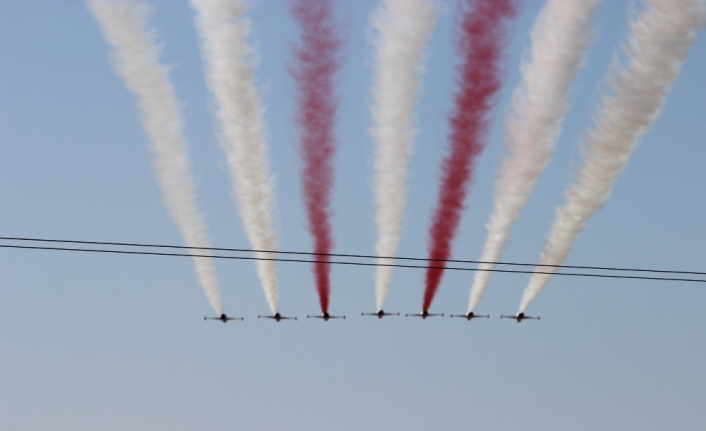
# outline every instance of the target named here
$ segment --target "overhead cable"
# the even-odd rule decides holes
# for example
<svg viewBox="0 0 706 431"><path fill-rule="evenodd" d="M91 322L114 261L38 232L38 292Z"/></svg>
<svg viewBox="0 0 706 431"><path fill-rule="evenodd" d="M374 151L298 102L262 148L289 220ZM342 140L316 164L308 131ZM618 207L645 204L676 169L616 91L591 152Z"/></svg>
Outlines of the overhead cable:
<svg viewBox="0 0 706 431"><path fill-rule="evenodd" d="M359 254L321 253L294 251L261 250L255 249L211 247L196 247L139 243L71 240L18 237L0 237L0 240L73 244L153 248L159 248L183 250L193 250L216 251L250 253L272 253L288 255L302 255L367 259L378 259L379 256ZM637 272L688 275L699 275L706 276L706 272L674 270L666 270L652 269L569 265L557 265L511 262L504 261L494 262L471 260L447 259L436 259L408 257L383 257L379 258L397 260L427 262L473 264L487 264L528 267L543 267L567 269L599 270L604 271ZM374 263L369 266L380 266ZM406 267L419 267L417 266L402 266ZM536 271L528 271L533 274ZM518 273L529 273L526 271ZM425 268L428 266L419 266ZM506 272L515 272L507 270Z"/></svg>
<svg viewBox="0 0 706 431"><path fill-rule="evenodd" d="M331 261L321 261L305 259L277 258L264 258L249 256L233 256L184 253L175 253L140 251L105 249L95 249L39 246L29 246L0 244L0 248L81 252L133 255L143 255L177 257L198 257L218 259L251 260L260 260L282 262L305 263L328 263L338 265L365 266L390 266L400 268L415 268L419 269L440 268L456 271L489 271L503 273L527 274L544 273L540 271L518 270L488 269L461 267L447 267L424 265L388 264L373 262ZM681 282L706 283L706 279L696 279L661 277L604 274L556 272L551 274L559 276L589 277L619 279L626 279Z"/></svg>

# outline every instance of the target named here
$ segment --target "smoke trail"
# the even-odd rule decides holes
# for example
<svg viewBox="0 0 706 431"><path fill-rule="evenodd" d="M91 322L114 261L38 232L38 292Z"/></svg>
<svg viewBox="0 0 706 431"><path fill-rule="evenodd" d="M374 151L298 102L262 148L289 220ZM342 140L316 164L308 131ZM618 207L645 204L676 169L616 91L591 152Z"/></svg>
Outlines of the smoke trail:
<svg viewBox="0 0 706 431"><path fill-rule="evenodd" d="M531 34L531 45L528 56L521 66L521 81L513 94L512 114L506 121L509 154L504 159L497 179L493 212L487 224L488 234L480 261L497 262L507 245L513 224L535 188L536 182L553 154L561 123L568 109L567 97L570 85L582 63L583 55L590 44L593 34L590 19L602 0L548 0L534 24ZM482 298L492 273L488 271L476 271L467 310L471 313ZM495 264L480 264L479 269L493 270Z"/></svg>
<svg viewBox="0 0 706 431"><path fill-rule="evenodd" d="M263 112L253 77L252 66L252 50L246 41L252 24L244 17L246 5L244 0L190 0L196 12L195 21L201 41L201 49L206 69L207 83L215 99L221 142L225 152L232 179L232 187L244 228L252 247L261 250L277 250L277 245L271 217L273 188L266 145L263 138ZM255 264L269 307L273 314L278 311L278 286L275 262L259 260ZM256 252L256 257L271 259L277 256L273 253Z"/></svg>
<svg viewBox="0 0 706 431"><path fill-rule="evenodd" d="M372 19L375 31L376 61L374 81L372 87L374 100L371 109L374 124L370 131L377 143L375 165L375 196L377 207L376 221L378 234L376 252L378 256L396 256L402 228L406 189L405 181L415 133L415 115L416 93L420 83L424 51L435 25L434 4L429 0L383 0ZM393 272L393 267L377 266L375 277L377 311L381 310L388 294ZM380 264L394 264L394 259L378 258Z"/></svg>
<svg viewBox="0 0 706 431"><path fill-rule="evenodd" d="M593 213L602 207L607 199L614 181L627 163L632 152L639 140L659 115L666 96L706 16L706 4L701 0L644 0L645 7L631 24L629 43L623 46L626 56L626 63L609 74L608 80L612 85L612 91L602 97L602 105L596 117L593 129L588 133L583 151L584 163L573 182L566 191L566 202L559 208L540 259L539 264L561 265L567 257L573 242ZM534 273L523 295L518 312L523 312L529 306L549 280L550 275ZM542 267L542 271L549 272L553 270L548 267Z"/></svg>
<svg viewBox="0 0 706 431"><path fill-rule="evenodd" d="M337 24L333 15L332 0L292 0L291 12L301 28L302 45L296 48L296 60L295 69L291 71L299 90L297 121L301 130L302 152L304 160L304 167L302 173L303 191L308 219L308 227L314 239L314 253L322 253L316 260L327 262L330 258L322 254L330 253L333 243L330 222L330 197L333 180L333 168L332 161L335 143L334 129L336 112L338 105L334 89L334 76L339 67L340 38L336 33ZM330 263L318 263L313 266L322 312L327 312L329 303L330 285Z"/></svg>
<svg viewBox="0 0 706 431"><path fill-rule="evenodd" d="M166 68L159 63L159 50L153 30L148 27L147 8L142 2L130 0L111 1L89 0L88 5L99 25L105 39L113 49L113 66L126 85L136 96L142 124L152 143L151 150L154 156L153 162L163 194L162 198L169 214L178 227L187 245L191 247L209 247L206 225L196 206L194 185L190 175L190 166L187 149L182 132L182 122L175 93ZM193 258L198 281L203 289L210 304L218 315L222 314L222 304L213 262L207 258ZM208 254L208 250L194 250L194 254Z"/></svg>
<svg viewBox="0 0 706 431"><path fill-rule="evenodd" d="M452 241L457 231L476 160L484 147L490 124L489 113L495 104L497 93L501 86L502 76L500 69L502 50L506 43L507 23L517 14L517 7L514 0L466 0L457 47L462 60L458 68L458 88L455 98L455 106L450 118L450 152L443 161L439 195L430 230L429 256L435 267L445 266L444 260L450 257ZM443 275L443 269L429 267L426 274L426 287L424 295L423 311L429 308Z"/></svg>

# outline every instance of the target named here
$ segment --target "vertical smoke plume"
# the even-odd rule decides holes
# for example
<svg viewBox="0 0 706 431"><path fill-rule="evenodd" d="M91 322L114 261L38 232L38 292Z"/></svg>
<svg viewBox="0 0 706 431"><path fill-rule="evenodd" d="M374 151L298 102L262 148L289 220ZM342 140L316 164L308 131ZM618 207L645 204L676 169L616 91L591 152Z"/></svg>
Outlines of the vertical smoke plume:
<svg viewBox="0 0 706 431"><path fill-rule="evenodd" d="M194 185L190 175L190 166L187 149L182 131L182 122L175 93L166 68L159 63L159 49L155 39L154 31L149 28L145 4L130 0L113 1L88 0L88 5L99 25L105 39L113 49L113 65L125 84L137 97L137 105L140 111L142 124L152 144L150 148L154 156L153 161L163 195L163 201L170 216L178 227L187 245L191 247L209 247L206 225L196 206ZM198 280L204 291L210 304L218 315L222 314L222 304L212 259L193 257ZM208 250L198 250L191 253L208 254Z"/></svg>
<svg viewBox="0 0 706 431"><path fill-rule="evenodd" d="M584 163L566 193L564 206L559 207L545 246L539 261L540 265L561 265L568 255L573 242L593 213L601 208L607 199L614 181L627 163L632 152L639 140L659 115L665 98L685 59L699 29L703 26L706 13L706 5L703 0L645 0L643 9L631 24L629 42L624 47L626 59L624 65L619 66L609 75L608 80L612 85L612 91L604 96L592 130L588 133L583 151ZM551 275L534 273L531 278L521 300L519 312L524 312L547 283ZM555 271L550 267L540 267L545 272Z"/></svg>
<svg viewBox="0 0 706 431"><path fill-rule="evenodd" d="M299 91L297 114L297 121L301 131L302 151L304 166L302 173L303 191L308 220L308 227L314 239L314 251L319 262L313 266L322 313L326 313L329 305L330 285L330 270L329 257L325 254L330 253L333 244L330 221L331 212L330 198L333 181L333 158L335 147L334 125L338 103L335 95L334 76L338 69L341 41L336 31L337 25L333 13L332 0L292 0L291 11L301 29L301 45L296 48L296 62L292 73Z"/></svg>
<svg viewBox="0 0 706 431"><path fill-rule="evenodd" d="M424 51L435 25L435 10L431 0L383 0L373 17L373 26L376 33L375 45L376 49L374 79L372 87L374 101L371 109L373 120L371 132L377 144L375 162L375 186L377 237L376 252L378 256L396 256L402 228L406 189L405 181L415 133L415 117L416 93L420 84ZM389 292L393 271L392 266L377 266L375 277L377 311L381 310ZM377 258L380 264L393 264L395 259Z"/></svg>
<svg viewBox="0 0 706 431"><path fill-rule="evenodd" d="M450 258L452 242L456 234L464 206L464 201L471 181L476 158L484 148L490 124L489 113L495 104L497 94L502 82L500 67L503 49L506 44L507 24L517 14L517 7L514 0L466 0L457 43L458 52L462 59L458 69L458 88L455 98L455 105L450 118L451 133L449 153L443 161L440 189L430 232L429 258L431 262L426 274L426 286L423 303L423 311L428 310L442 278L446 259Z"/></svg>
<svg viewBox="0 0 706 431"><path fill-rule="evenodd" d="M583 55L590 44L593 34L590 19L602 0L548 0L541 11L531 31L531 46L527 56L521 67L521 81L513 94L511 115L506 119L508 154L503 160L496 184L493 212L487 224L488 234L480 261L497 262L507 245L513 224L535 188L536 182L553 154L561 123L568 109L567 99L570 85L582 63ZM479 264L479 268L486 271L476 271L467 310L471 313L482 298L495 264Z"/></svg>
<svg viewBox="0 0 706 431"><path fill-rule="evenodd" d="M276 238L272 225L272 200L273 188L266 145L263 138L263 113L255 84L251 65L253 53L247 41L251 25L249 20L244 17L246 6L244 0L190 0L196 12L195 21L200 38L208 85L215 99L220 136L231 174L233 190L244 229L252 247L257 250L277 250ZM278 311L278 288L275 261L257 260L256 269L272 314ZM256 252L254 257L270 259L277 257L274 253Z"/></svg>

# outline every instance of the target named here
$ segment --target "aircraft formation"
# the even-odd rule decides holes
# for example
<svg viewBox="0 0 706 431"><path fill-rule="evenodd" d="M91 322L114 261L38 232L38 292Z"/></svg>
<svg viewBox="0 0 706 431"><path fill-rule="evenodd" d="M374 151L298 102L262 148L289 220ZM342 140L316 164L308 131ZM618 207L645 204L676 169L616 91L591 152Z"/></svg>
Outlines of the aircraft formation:
<svg viewBox="0 0 706 431"><path fill-rule="evenodd" d="M540 316L527 316L523 313L519 313L515 315L501 315L500 318L508 318L516 320L518 324L523 320L540 320ZM345 319L346 315L334 316L327 312L321 315L307 315L307 318L317 318L326 321L333 319ZM443 317L445 313L435 314L430 313L425 310L419 313L411 314L405 314L405 317L420 317L424 319L438 316ZM289 317L281 316L279 312L272 315L258 315L258 318L267 318L272 319L278 322L282 320L297 320L297 317ZM455 317L464 318L469 321L478 318L490 318L490 315L478 315L471 312L464 315L456 315L452 314L448 317L454 318ZM400 316L400 313L388 313L383 310L373 313L361 313L361 316L374 316L380 319L386 316ZM232 318L227 316L225 313L218 317L204 317L204 320L219 320L225 323L232 320L244 320L243 317Z"/></svg>
<svg viewBox="0 0 706 431"><path fill-rule="evenodd" d="M608 68L596 98L600 102L581 136L582 165L567 185L564 203L558 208L536 267L526 286L516 314L500 317L515 320L540 319L523 314L568 257L575 240L595 212L603 207L635 148L660 114L668 94L706 18L704 0L643 0L629 23L624 42L616 46L615 64ZM554 153L564 117L571 110L572 86L594 39L593 16L604 0L547 0L536 17L505 124L507 148L495 186L493 211L487 224L488 233L470 291L467 313L452 318L489 318L473 313L489 285L491 273L511 238L512 229ZM291 319L280 315L274 211L275 199L263 111L254 66L258 44L250 39L251 25L246 2L229 0L192 1L194 22L204 63L205 81L213 100L216 129L232 179L232 194L251 248L257 251L255 265L271 314L260 318ZM521 4L518 0L466 1L460 3L455 31L456 57L453 102L449 111L447 152L439 168L439 186L428 232L428 262L421 311L405 317L443 317L428 312L443 280L473 182L477 161L490 140L495 108L506 77L506 54ZM370 92L371 134L375 147L373 185L377 227L375 289L376 313L366 314L382 318L391 283L406 210L407 171L418 127L415 115L426 55L438 15L434 0L380 2L370 20L375 34ZM308 230L313 241L315 283L321 314L306 318L341 319L328 313L331 290L330 259L335 237L331 219L335 173L336 131L339 104L336 78L343 61L344 37L333 0L291 0L289 14L301 36L292 45L289 70L296 92L294 116L303 168L300 177ZM111 52L114 69L137 99L138 113L150 141L163 201L189 247L208 249L207 227L198 207L179 101L167 67L160 60L160 45L148 15L136 0L87 1ZM224 314L213 259L192 255L197 278L216 316L205 320L232 320Z"/></svg>

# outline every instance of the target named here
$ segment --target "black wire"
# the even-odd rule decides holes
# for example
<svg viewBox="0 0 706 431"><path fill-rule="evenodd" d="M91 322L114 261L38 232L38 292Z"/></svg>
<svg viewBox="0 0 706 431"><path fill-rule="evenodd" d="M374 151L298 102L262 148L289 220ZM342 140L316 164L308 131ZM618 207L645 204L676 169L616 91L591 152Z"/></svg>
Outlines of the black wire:
<svg viewBox="0 0 706 431"><path fill-rule="evenodd" d="M608 271L657 273L691 275L706 275L706 272L687 271L646 269L567 265L535 264L499 261L495 262L468 260L419 258L405 257L382 257L370 255L304 252L294 251L282 251L210 247L198 247L133 243L88 241L72 240L46 239L18 237L0 237L1 240L79 244L155 248L161 248L193 250L223 251L257 253L270 253L296 255L305 255L327 257L339 257L373 259L385 259L415 261L432 262L482 264L535 267L599 270ZM370 264L374 266L394 266L396 265ZM479 269L479 270L493 272L493 270ZM417 266L403 266L407 267L419 267ZM494 272L504 272L498 270Z"/></svg>
<svg viewBox="0 0 706 431"><path fill-rule="evenodd" d="M253 260L321 264L351 265L356 266L379 266L405 268L434 269L441 269L461 271L480 271L523 274L540 274L569 276L626 279L706 283L706 279L692 279L619 275L551 272L493 269L468 268L436 266L368 263L362 262L328 261L276 258L266 258L242 256L205 255L178 253L174 253L97 249L89 249L10 245L0 244L0 248L65 251L120 254L182 257L198 257L220 259Z"/></svg>

